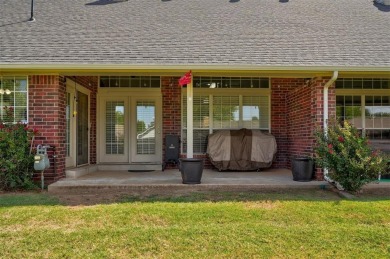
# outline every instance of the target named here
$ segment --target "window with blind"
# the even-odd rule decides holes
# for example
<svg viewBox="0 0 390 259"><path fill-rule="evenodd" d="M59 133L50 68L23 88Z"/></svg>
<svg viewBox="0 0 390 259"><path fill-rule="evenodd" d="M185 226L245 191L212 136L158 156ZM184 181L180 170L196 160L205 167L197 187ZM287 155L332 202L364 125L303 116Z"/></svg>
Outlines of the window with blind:
<svg viewBox="0 0 390 259"><path fill-rule="evenodd" d="M269 88L269 78L249 77L193 77L194 94L193 99L193 149L194 153L205 153L207 148L207 138L209 134L222 129L239 129L243 128L269 131L270 110L269 97L270 93ZM186 154L187 146L187 103L186 90L184 86L182 93L182 151Z"/></svg>
<svg viewBox="0 0 390 259"><path fill-rule="evenodd" d="M388 90L390 87L390 80L386 79L340 79L336 81L336 115L339 121L348 121L359 129L361 129L368 138L373 139L390 141L390 95ZM355 89L362 89L360 95Z"/></svg>
<svg viewBox="0 0 390 259"><path fill-rule="evenodd" d="M210 133L223 129L238 129L242 128L255 129L260 129L265 131L269 131L269 96L265 95L246 94L226 95L211 94L207 95L194 93L193 102L193 147L194 153L205 153L207 148L207 138ZM183 124L182 136L183 152L185 153L187 149L186 143L187 129L187 97L183 92L182 102L183 106L182 115L182 126Z"/></svg>
<svg viewBox="0 0 390 259"><path fill-rule="evenodd" d="M390 96L366 95L361 96L339 95L336 98L336 113L339 121L347 121L359 129L362 129L370 139L390 139Z"/></svg>
<svg viewBox="0 0 390 259"><path fill-rule="evenodd" d="M8 77L0 77L0 120L4 121L6 119L10 120L9 122L15 123L19 122L26 123L28 122L28 88L27 77L15 77L12 76ZM5 118L5 114L4 107L12 108L13 112L12 114L12 118Z"/></svg>

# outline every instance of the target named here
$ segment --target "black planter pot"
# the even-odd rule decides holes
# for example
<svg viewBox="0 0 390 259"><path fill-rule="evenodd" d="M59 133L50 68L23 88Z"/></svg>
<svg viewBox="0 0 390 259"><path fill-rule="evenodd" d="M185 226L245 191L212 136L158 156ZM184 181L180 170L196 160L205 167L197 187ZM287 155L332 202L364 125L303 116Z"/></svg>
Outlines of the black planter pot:
<svg viewBox="0 0 390 259"><path fill-rule="evenodd" d="M203 161L202 159L192 158L181 158L180 161L180 168L182 179L183 184L200 184L203 171Z"/></svg>
<svg viewBox="0 0 390 259"><path fill-rule="evenodd" d="M297 157L293 159L292 160L292 168L293 180L296 181L304 182L311 181L313 177L314 170L314 164L313 160L307 157Z"/></svg>

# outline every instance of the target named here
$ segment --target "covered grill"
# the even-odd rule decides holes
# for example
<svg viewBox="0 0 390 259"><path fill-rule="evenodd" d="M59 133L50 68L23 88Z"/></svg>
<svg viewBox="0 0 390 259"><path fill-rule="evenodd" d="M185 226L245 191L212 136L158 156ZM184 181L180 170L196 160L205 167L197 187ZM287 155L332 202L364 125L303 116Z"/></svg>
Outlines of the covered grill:
<svg viewBox="0 0 390 259"><path fill-rule="evenodd" d="M270 167L277 151L277 147L275 137L268 133L264 133L259 130L239 129L241 130L221 130L209 135L208 140L207 153L212 164L219 170L233 170L242 171L257 170Z"/></svg>

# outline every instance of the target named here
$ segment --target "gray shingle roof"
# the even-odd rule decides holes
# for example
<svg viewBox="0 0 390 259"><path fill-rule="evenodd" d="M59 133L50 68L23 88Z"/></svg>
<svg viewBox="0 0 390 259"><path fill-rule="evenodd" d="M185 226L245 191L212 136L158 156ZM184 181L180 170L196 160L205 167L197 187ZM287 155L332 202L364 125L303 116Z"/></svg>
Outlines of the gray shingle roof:
<svg viewBox="0 0 390 259"><path fill-rule="evenodd" d="M184 64L276 66L293 66L390 67L390 13L390 9L377 4L370 0L278 0L130 0L126 1L94 0L35 0L35 22L27 22L30 16L30 1L22 0L0 0L0 64L46 64L50 63L87 64L177 65Z"/></svg>

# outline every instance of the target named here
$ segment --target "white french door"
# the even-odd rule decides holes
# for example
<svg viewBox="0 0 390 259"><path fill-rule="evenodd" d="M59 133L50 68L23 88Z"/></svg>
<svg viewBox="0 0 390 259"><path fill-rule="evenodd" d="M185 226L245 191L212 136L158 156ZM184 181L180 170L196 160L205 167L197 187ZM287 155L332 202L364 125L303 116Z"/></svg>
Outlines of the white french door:
<svg viewBox="0 0 390 259"><path fill-rule="evenodd" d="M161 163L162 157L161 116L161 96L151 96L149 97L132 95L123 97L119 96L102 96L99 100L99 117L100 121L99 132L100 138L99 152L100 162L105 163Z"/></svg>

